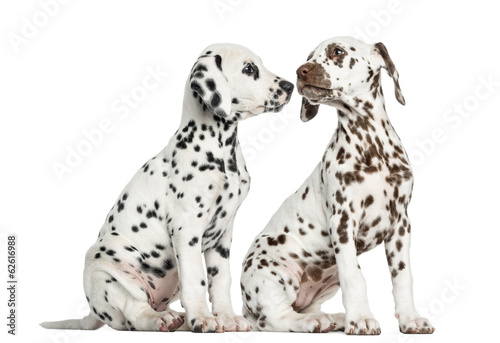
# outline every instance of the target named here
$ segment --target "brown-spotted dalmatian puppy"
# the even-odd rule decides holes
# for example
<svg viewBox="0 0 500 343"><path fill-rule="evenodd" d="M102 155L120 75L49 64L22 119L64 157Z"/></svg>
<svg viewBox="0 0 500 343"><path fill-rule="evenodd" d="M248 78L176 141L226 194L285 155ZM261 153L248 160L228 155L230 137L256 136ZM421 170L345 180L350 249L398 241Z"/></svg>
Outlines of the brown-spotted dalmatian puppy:
<svg viewBox="0 0 500 343"><path fill-rule="evenodd" d="M237 136L238 121L266 112L278 112L289 102L294 86L266 69L257 55L242 46L227 44L216 44L205 49L195 64L186 83L181 123L179 128L163 150L143 165L122 192L107 216L96 243L91 247L86 255L84 275L84 290L92 313L82 319L43 323L44 328L79 329L96 329L106 324L117 330L170 331L178 329L185 321L191 331L199 332L247 331L251 329L247 320L233 312L229 291L231 282L229 260L233 223L237 210L249 191L250 180ZM186 311L185 315L169 309L169 305L179 298ZM208 290L212 306L211 312L205 299ZM206 274L203 267L202 252L206 262Z"/></svg>
<svg viewBox="0 0 500 343"><path fill-rule="evenodd" d="M398 83L398 73L383 43L369 45L352 38L341 37L324 41L310 54L308 61L297 70L297 88L303 98L301 118L305 122L316 116L320 103L338 108L338 126L320 162L296 193L287 198L261 233L257 236L244 261L241 282L244 316L256 325L258 329L268 331L324 332L343 329L347 334L380 334L380 328L369 307L365 281L356 256L384 243L393 284L393 291L400 330L405 333L432 333L434 329L428 320L421 318L414 306L409 256L411 228L407 210L411 197L413 182L412 170L403 146L387 115L380 80L382 67L393 78L397 100L404 105L405 101ZM340 288L346 313L327 314L320 311L321 304L335 295Z"/></svg>

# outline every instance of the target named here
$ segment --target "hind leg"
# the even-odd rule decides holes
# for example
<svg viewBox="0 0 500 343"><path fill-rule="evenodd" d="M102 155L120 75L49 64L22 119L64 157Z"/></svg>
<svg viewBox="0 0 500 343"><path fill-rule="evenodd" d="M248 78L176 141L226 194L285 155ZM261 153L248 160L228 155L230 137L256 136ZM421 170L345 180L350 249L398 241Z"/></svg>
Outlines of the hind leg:
<svg viewBox="0 0 500 343"><path fill-rule="evenodd" d="M275 269L271 271L267 268L263 269L252 268L242 274L242 291L244 306L243 312L246 318L255 323L257 328L262 331L303 332L328 332L333 330L337 327L333 316L319 312L320 299L315 307L310 308L311 313L300 313L294 310L293 305L297 298L298 282L288 278L285 274L279 274L280 271Z"/></svg>
<svg viewBox="0 0 500 343"><path fill-rule="evenodd" d="M149 331L173 331L182 325L183 321L182 315L174 311L168 309L161 312L157 312L149 305L146 293L139 288L129 291L130 284L123 284L109 273L105 271L97 271L86 271L85 280L85 292L91 308L91 313L105 323L116 330Z"/></svg>
<svg viewBox="0 0 500 343"><path fill-rule="evenodd" d="M183 315L167 308L165 311L157 312L150 307L149 304L137 300L132 298L128 298L124 311L124 315L127 320L126 325L128 330L136 331L160 331L164 332L177 330L184 322Z"/></svg>
<svg viewBox="0 0 500 343"><path fill-rule="evenodd" d="M344 331L345 327L345 313L337 313L331 314L325 313L321 311L321 305L327 300L333 297L337 293L340 288L340 284L334 284L331 290L316 299L313 300L310 305L305 308L300 310L299 313L304 314L310 313L311 314L322 314L327 316L329 320L335 324L331 331Z"/></svg>

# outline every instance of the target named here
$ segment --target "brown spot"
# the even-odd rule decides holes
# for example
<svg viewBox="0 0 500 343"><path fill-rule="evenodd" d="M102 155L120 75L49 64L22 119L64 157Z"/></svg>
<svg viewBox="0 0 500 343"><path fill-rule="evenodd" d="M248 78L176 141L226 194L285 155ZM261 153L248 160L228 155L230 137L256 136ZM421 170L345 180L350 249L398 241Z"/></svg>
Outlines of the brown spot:
<svg viewBox="0 0 500 343"><path fill-rule="evenodd" d="M303 218L298 215L300 214L297 214L297 218L300 223L304 223L304 219Z"/></svg>
<svg viewBox="0 0 500 343"><path fill-rule="evenodd" d="M278 241L275 239L271 237L267 237L267 242L269 246L276 246L278 245Z"/></svg>
<svg viewBox="0 0 500 343"><path fill-rule="evenodd" d="M295 259L296 259L300 257L295 253L291 252L290 251L289 256Z"/></svg>
<svg viewBox="0 0 500 343"><path fill-rule="evenodd" d="M313 224L309 223L311 224L308 224L309 229L314 229L315 228Z"/></svg>
<svg viewBox="0 0 500 343"><path fill-rule="evenodd" d="M392 266L393 261L392 263L392 261L395 255L395 253L394 252L388 253L386 252L387 261L389 266Z"/></svg>
<svg viewBox="0 0 500 343"><path fill-rule="evenodd" d="M302 235L306 235L307 233L301 228L299 228L299 233Z"/></svg>
<svg viewBox="0 0 500 343"><path fill-rule="evenodd" d="M359 174L361 173L357 172L347 172L343 174L343 180L347 186L348 186L353 183L361 183L364 181L364 177Z"/></svg>
<svg viewBox="0 0 500 343"><path fill-rule="evenodd" d="M368 167L364 167L363 170L365 173L370 174L374 173L378 171L378 168L375 166L366 166Z"/></svg>
<svg viewBox="0 0 500 343"><path fill-rule="evenodd" d="M367 208L373 204L374 203L374 199L372 195L368 195L365 200L364 203L364 207Z"/></svg>
<svg viewBox="0 0 500 343"><path fill-rule="evenodd" d="M349 218L348 214L344 211L342 211L342 214L341 219L339 225L337 229L337 233L339 234L339 241L340 243L345 244L349 241L347 229L348 229L348 222Z"/></svg>
<svg viewBox="0 0 500 343"><path fill-rule="evenodd" d="M308 252L303 249L302 251L302 255L307 258L307 257L311 257L312 255Z"/></svg>
<svg viewBox="0 0 500 343"><path fill-rule="evenodd" d="M343 147L339 147L341 148L339 149L336 157L337 161L342 161L338 163L342 164L344 159L345 149Z"/></svg>
<svg viewBox="0 0 500 343"><path fill-rule="evenodd" d="M351 57L349 65L349 68L352 69L352 68L355 64L356 63L355 59Z"/></svg>
<svg viewBox="0 0 500 343"><path fill-rule="evenodd" d="M406 265L405 263L401 261L398 266L399 271L403 271L401 270L405 269Z"/></svg>
<svg viewBox="0 0 500 343"><path fill-rule="evenodd" d="M346 198L342 196L342 194L338 189L335 194L335 198L337 202L341 205L343 204L346 199Z"/></svg>
<svg viewBox="0 0 500 343"><path fill-rule="evenodd" d="M248 259L245 265L244 272L245 272L252 266L253 260L254 259L249 258L251 259Z"/></svg>
<svg viewBox="0 0 500 343"><path fill-rule="evenodd" d="M309 266L305 269L305 273L307 273L310 278L314 281L317 282L321 280L323 273L323 272L321 268L317 266Z"/></svg>
<svg viewBox="0 0 500 343"><path fill-rule="evenodd" d="M399 240L397 241L396 242L396 248L398 252L400 252L403 246L402 242Z"/></svg>
<svg viewBox="0 0 500 343"><path fill-rule="evenodd" d="M305 200L307 196L307 194L309 190L309 189L307 186L303 194L302 195L302 200Z"/></svg>
<svg viewBox="0 0 500 343"><path fill-rule="evenodd" d="M286 236L283 234L282 234L278 236L277 239L279 244L285 244L286 240Z"/></svg>

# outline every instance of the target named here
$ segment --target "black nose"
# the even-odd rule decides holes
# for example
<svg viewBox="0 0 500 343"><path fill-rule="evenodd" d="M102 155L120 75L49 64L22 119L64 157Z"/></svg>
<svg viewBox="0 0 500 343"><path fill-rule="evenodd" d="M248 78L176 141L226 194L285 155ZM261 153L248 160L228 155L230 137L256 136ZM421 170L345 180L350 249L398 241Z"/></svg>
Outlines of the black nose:
<svg viewBox="0 0 500 343"><path fill-rule="evenodd" d="M291 82L285 81L281 81L279 84L279 85L287 94L291 94L293 92L294 86Z"/></svg>

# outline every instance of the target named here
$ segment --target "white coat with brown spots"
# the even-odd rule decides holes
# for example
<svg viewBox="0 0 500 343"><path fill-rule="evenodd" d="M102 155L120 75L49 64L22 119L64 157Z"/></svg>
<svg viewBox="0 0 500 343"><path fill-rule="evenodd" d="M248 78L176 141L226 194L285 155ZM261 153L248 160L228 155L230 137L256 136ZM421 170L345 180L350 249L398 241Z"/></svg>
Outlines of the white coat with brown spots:
<svg viewBox="0 0 500 343"><path fill-rule="evenodd" d="M257 236L244 261L241 282L244 316L256 325L258 329L268 331L324 332L343 329L347 334L380 334L380 328L369 307L365 281L357 260L358 255L384 243L393 284L393 291L400 330L405 333L432 333L434 329L428 320L421 318L414 306L409 256L411 225L406 211L411 198L413 182L411 167L400 140L387 116L380 80L380 72L383 67L394 80L396 97L401 104L405 102L399 86L398 73L383 44L368 45L352 38L342 37L324 41L310 54L308 61L297 70L297 88L303 99L301 117L304 122L316 116L320 103L338 108L338 126L320 162L299 189L284 202L261 233ZM346 313L326 314L320 311L321 304L333 296L341 288Z"/></svg>
<svg viewBox="0 0 500 343"><path fill-rule="evenodd" d="M92 313L83 319L44 323L45 328L74 329L96 329L106 324L118 330L171 331L179 329L183 323L192 331L199 332L248 331L250 327L248 321L233 312L229 290L231 282L229 260L233 223L238 208L248 193L250 181L237 136L237 125L240 120L266 112L279 112L289 100L293 89L293 84L278 77L264 67L259 57L244 47L230 44L216 44L205 49L195 64L186 82L182 118L179 128L162 151L143 165L122 192L106 218L96 243L87 251L84 274L84 289ZM169 309L170 304L179 298L186 311L185 315ZM205 299L207 290L212 304L211 312ZM206 273L203 266L202 253L205 257Z"/></svg>

